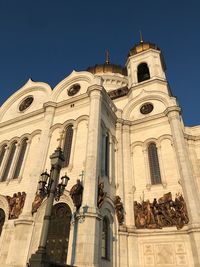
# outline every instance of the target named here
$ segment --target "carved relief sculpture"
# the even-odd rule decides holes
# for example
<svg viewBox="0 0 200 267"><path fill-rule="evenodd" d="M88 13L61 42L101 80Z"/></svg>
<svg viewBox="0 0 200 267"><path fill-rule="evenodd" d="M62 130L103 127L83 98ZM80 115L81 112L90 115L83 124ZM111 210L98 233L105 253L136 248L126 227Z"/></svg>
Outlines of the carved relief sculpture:
<svg viewBox="0 0 200 267"><path fill-rule="evenodd" d="M25 202L26 194L25 192L17 192L19 193L14 193L13 196L14 197L6 196L9 206L9 219L17 219L22 212L23 207Z"/></svg>
<svg viewBox="0 0 200 267"><path fill-rule="evenodd" d="M135 223L137 228L143 228L152 229L175 226L180 230L184 225L188 223L189 221L188 215L185 202L182 194L176 194L175 200L172 200L172 196L171 192L163 195L163 197L156 199L151 203L149 200L143 201L139 204L136 200L134 203Z"/></svg>
<svg viewBox="0 0 200 267"><path fill-rule="evenodd" d="M106 197L106 192L104 192L104 183L102 182L103 183L99 183L98 188L98 193L97 206L100 207L103 202L105 197Z"/></svg>
<svg viewBox="0 0 200 267"><path fill-rule="evenodd" d="M34 200L32 204L32 216L36 211L37 213L38 208L41 206L42 202L45 197L42 195L38 193L37 193Z"/></svg>
<svg viewBox="0 0 200 267"><path fill-rule="evenodd" d="M115 209L118 221L120 225L122 225L124 221L124 209L123 205L121 201L121 198L118 196L116 196L114 200Z"/></svg>
<svg viewBox="0 0 200 267"><path fill-rule="evenodd" d="M83 187L80 180L78 179L76 184L72 187L70 191L70 195L73 201L74 205L75 206L77 211L78 211L81 206L82 202L82 199Z"/></svg>

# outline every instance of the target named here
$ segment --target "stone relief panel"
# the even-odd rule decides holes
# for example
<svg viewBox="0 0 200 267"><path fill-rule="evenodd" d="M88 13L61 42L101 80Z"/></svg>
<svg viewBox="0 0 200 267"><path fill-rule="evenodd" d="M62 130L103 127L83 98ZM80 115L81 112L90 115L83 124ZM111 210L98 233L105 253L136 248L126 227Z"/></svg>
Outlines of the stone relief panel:
<svg viewBox="0 0 200 267"><path fill-rule="evenodd" d="M171 244L157 244L159 245L155 245L156 264L159 265L174 265L175 262L174 261L173 248Z"/></svg>
<svg viewBox="0 0 200 267"><path fill-rule="evenodd" d="M184 242L166 242L160 243L157 242L153 243L143 243L142 246L143 255L141 255L141 258L143 262L143 266L146 267L176 267L189 267L188 256L186 251Z"/></svg>
<svg viewBox="0 0 200 267"><path fill-rule="evenodd" d="M161 229L164 227L169 227L176 226L180 230L184 225L188 224L189 220L187 211L186 204L183 197L180 193L176 194L175 199L173 201L171 191L158 199L154 198L153 203L148 200L144 201L144 200L140 203L134 200L134 205L135 223L136 227L140 229Z"/></svg>

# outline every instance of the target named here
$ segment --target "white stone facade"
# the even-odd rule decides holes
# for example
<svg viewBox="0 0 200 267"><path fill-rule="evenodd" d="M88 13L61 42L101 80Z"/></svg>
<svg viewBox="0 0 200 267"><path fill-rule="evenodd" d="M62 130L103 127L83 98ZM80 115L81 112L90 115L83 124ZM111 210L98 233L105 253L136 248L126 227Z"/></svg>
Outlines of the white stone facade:
<svg viewBox="0 0 200 267"><path fill-rule="evenodd" d="M71 220L67 259L66 263L80 267L182 267L200 267L200 150L200 126L192 127L185 127L182 121L180 110L175 98L171 95L165 75L165 70L160 50L154 45L139 43L130 53L126 64L127 75L122 74L118 71L112 71L112 64L108 63L110 70L103 71L101 67L93 73L86 71L78 72L74 71L53 89L47 84L30 80L19 90L8 99L0 108L0 150L6 144L5 152L0 167L0 208L5 212L5 220L0 238L0 267L25 267L30 257L38 248L46 201L46 198L33 216L31 211L41 173L46 169L50 170L50 156L65 137L65 130L68 125L73 125L73 136L68 167L61 168L61 176L67 172L70 180L66 189L59 202L67 204L74 215ZM178 230L175 226L159 228L137 227L134 215L134 201L140 202L148 200L152 203L154 199L158 199L171 191L173 201L178 193L183 195L187 207L189 222ZM26 198L22 212L17 219L9 219L9 205L6 197L18 192L26 192ZM156 144L161 180L152 184L148 147L150 143ZM80 177L84 189L81 209L77 213L70 195L69 191ZM102 237L103 219L105 215L109 222L107 246L107 256L102 258ZM124 223L119 224L114 204L115 196L120 196L124 209ZM21 147L21 142L27 137L27 144L25 153L18 177L14 177ZM149 77L138 83L138 65L145 63L149 70ZM97 207L98 187L99 182L104 182L104 189L106 196L101 206ZM13 142L16 142L16 148L5 181L2 180ZM19 105L28 97L33 97L33 101L29 107L19 112ZM75 84L80 84L80 90L72 96L68 95L69 88ZM152 112L141 113L141 108L145 103L150 103L153 107ZM118 97L112 97L112 91L117 90ZM126 88L124 95L120 88ZM105 163L105 152L108 159ZM79 176L83 170L84 176Z"/></svg>

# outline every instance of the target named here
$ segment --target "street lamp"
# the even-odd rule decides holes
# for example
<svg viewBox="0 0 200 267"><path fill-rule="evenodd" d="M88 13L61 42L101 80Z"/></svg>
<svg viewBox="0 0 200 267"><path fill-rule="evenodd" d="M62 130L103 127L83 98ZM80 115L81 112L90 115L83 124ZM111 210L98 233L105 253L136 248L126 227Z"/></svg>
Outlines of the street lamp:
<svg viewBox="0 0 200 267"><path fill-rule="evenodd" d="M51 177L51 171L49 175L47 172L47 170L41 174L41 178L39 182L38 189L39 193L43 198L47 196L49 197L50 192L53 181L53 180ZM59 201L60 197L64 192L65 188L67 185L70 179L65 173L65 175L61 177L61 183L59 183L55 189L55 193L54 193L56 202L57 201Z"/></svg>
<svg viewBox="0 0 200 267"><path fill-rule="evenodd" d="M62 166L62 162L64 161L64 156L61 148L59 146L55 151L50 157L51 161L51 170L49 175L47 172L47 170L41 174L41 177L38 184L38 190L40 195L44 197L48 196L47 197L45 213L43 223L41 235L38 249L35 253L31 255L29 262L29 267L50 267L50 262L48 256L46 253L46 245L48 234L49 226L52 210L54 199L59 202L60 197L64 192L65 187L66 187L69 180L69 176L65 175L61 178L61 183L58 183L59 179L60 170Z"/></svg>

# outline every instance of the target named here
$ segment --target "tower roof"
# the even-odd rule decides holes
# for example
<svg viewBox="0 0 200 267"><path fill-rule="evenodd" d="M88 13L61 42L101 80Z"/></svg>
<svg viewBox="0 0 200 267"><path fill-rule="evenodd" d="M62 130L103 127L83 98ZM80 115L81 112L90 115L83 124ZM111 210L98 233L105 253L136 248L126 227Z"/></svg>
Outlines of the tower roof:
<svg viewBox="0 0 200 267"><path fill-rule="evenodd" d="M137 54L147 50L152 49L160 51L160 49L156 44L148 42L143 42L143 40L141 40L139 44L137 44L130 49L128 56L136 55Z"/></svg>

